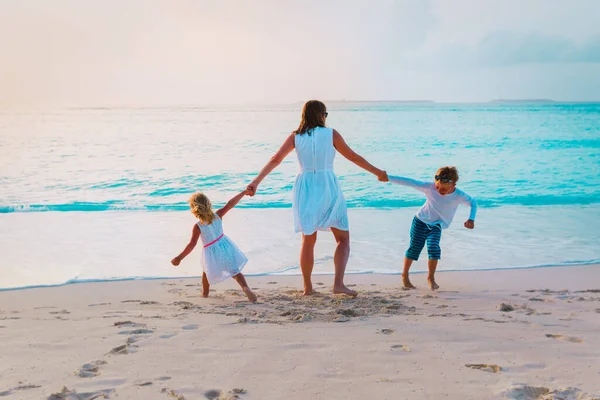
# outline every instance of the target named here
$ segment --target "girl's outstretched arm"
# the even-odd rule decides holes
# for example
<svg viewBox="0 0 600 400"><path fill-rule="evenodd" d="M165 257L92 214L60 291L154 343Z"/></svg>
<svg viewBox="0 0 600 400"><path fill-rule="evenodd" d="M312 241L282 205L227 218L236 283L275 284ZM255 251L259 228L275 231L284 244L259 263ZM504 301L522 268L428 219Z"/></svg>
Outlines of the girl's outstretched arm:
<svg viewBox="0 0 600 400"><path fill-rule="evenodd" d="M293 132L284 142L280 148L277 152L262 169L259 174L247 187L250 196L254 196L259 185L265 177L271 173L285 158L295 147L295 135Z"/></svg>
<svg viewBox="0 0 600 400"><path fill-rule="evenodd" d="M178 266L183 259L194 249L197 243L200 236L201 230L196 223L193 228L192 235L188 244L182 252L170 262L173 264L171 265Z"/></svg>
<svg viewBox="0 0 600 400"><path fill-rule="evenodd" d="M250 194L250 191L247 189L235 196L227 202L225 206L215 212L221 218L223 218L226 213L236 206L243 197Z"/></svg>
<svg viewBox="0 0 600 400"><path fill-rule="evenodd" d="M333 143L336 150L344 157L358 166L373 174L377 176L380 181L386 182L388 181L388 177L386 172L377 168L371 164L365 159L350 148L344 140L340 133L333 129Z"/></svg>

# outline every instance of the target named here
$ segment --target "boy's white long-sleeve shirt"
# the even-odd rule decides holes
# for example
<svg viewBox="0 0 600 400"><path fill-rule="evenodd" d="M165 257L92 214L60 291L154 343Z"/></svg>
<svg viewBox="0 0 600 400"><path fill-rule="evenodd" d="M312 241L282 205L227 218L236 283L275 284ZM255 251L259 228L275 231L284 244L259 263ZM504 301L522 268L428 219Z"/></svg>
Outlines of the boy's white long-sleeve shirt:
<svg viewBox="0 0 600 400"><path fill-rule="evenodd" d="M426 197L426 202L416 214L417 218L423 222L430 225L440 224L444 230L449 227L460 204L471 206L469 219L474 220L477 212L477 204L474 198L468 195L464 192L456 188L454 192L446 195L442 195L436 190L435 183L429 182L425 182L403 177L395 176L389 176L389 181L393 183L414 188L424 193Z"/></svg>

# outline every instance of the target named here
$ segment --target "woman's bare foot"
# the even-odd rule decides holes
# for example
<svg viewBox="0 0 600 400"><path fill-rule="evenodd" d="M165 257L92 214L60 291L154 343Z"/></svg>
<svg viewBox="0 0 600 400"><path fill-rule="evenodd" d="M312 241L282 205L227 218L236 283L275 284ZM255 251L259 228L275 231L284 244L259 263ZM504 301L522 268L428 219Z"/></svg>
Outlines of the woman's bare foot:
<svg viewBox="0 0 600 400"><path fill-rule="evenodd" d="M257 297L252 291L249 287L244 287L243 290L247 297L250 302L254 303L257 301Z"/></svg>
<svg viewBox="0 0 600 400"><path fill-rule="evenodd" d="M344 294L352 297L356 297L358 294L359 293L355 291L348 288L344 285L339 285L341 286L334 286L333 289L333 293L336 294Z"/></svg>
<svg viewBox="0 0 600 400"><path fill-rule="evenodd" d="M305 282L304 287L303 295L306 296L312 295L316 293L313 289L312 283L308 284L306 283Z"/></svg>
<svg viewBox="0 0 600 400"><path fill-rule="evenodd" d="M203 290L202 293L202 297L206 298L209 297L209 290Z"/></svg>
<svg viewBox="0 0 600 400"><path fill-rule="evenodd" d="M438 286L433 278L428 278L427 280L432 291L439 289L439 284Z"/></svg>
<svg viewBox="0 0 600 400"><path fill-rule="evenodd" d="M402 279L403 287L407 289L416 289L416 288L410 281L409 277L405 275L402 275Z"/></svg>

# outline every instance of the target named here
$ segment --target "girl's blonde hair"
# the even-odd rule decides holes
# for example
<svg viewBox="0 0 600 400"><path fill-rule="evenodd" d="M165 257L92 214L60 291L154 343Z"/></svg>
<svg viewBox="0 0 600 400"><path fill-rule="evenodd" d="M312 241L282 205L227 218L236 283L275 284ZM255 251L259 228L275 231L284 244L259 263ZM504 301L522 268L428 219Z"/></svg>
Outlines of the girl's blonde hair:
<svg viewBox="0 0 600 400"><path fill-rule="evenodd" d="M208 225L212 223L215 217L215 215L213 211L211 202L205 194L199 192L192 195L188 201L192 214L198 218L202 222Z"/></svg>

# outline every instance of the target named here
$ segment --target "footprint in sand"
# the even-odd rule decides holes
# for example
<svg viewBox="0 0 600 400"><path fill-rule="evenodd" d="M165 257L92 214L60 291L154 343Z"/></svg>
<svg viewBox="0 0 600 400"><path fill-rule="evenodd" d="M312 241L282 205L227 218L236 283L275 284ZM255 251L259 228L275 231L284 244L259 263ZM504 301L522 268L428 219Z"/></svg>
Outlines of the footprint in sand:
<svg viewBox="0 0 600 400"><path fill-rule="evenodd" d="M221 390L209 390L204 393L205 398L208 399L218 399L221 395Z"/></svg>
<svg viewBox="0 0 600 400"><path fill-rule="evenodd" d="M514 307L512 305L504 303L501 303L498 308L500 312L509 312L514 311Z"/></svg>
<svg viewBox="0 0 600 400"><path fill-rule="evenodd" d="M27 385L20 385L16 387L10 389L6 391L0 392L0 397L8 396L15 393L25 390L40 388L42 386L30 384L25 384Z"/></svg>
<svg viewBox="0 0 600 400"><path fill-rule="evenodd" d="M564 335L548 334L546 334L546 337L556 339L564 340L569 341L575 343L583 343L583 340L578 338Z"/></svg>
<svg viewBox="0 0 600 400"><path fill-rule="evenodd" d="M519 400L535 400L539 399L543 396L550 393L550 389L545 387L537 387L526 385L517 385L519 386L514 386L508 389L502 393L505 397L512 399Z"/></svg>
<svg viewBox="0 0 600 400"><path fill-rule="evenodd" d="M247 394L247 390L242 388L235 388L225 393L220 390L210 390L205 392L204 397L207 399L215 399L219 400L223 399L230 400L236 400L242 398L238 395L243 395Z"/></svg>
<svg viewBox="0 0 600 400"><path fill-rule="evenodd" d="M110 395L115 393L115 389L110 389L100 390L92 392L82 393L78 393L74 390L70 390L66 387L64 385L61 391L50 395L47 400L60 400L83 399L88 400L104 398L110 398Z"/></svg>
<svg viewBox="0 0 600 400"><path fill-rule="evenodd" d="M98 303L96 304L89 304L88 307L102 306L105 305L111 305L111 303Z"/></svg>
<svg viewBox="0 0 600 400"><path fill-rule="evenodd" d="M346 322L352 321L350 317L342 316L340 316L333 320L333 322L341 323Z"/></svg>
<svg viewBox="0 0 600 400"><path fill-rule="evenodd" d="M185 400L185 399L184 395L182 395L178 394L175 390L165 388L160 391L167 394L168 396L177 400Z"/></svg>
<svg viewBox="0 0 600 400"><path fill-rule="evenodd" d="M75 372L75 375L80 376L78 377L86 378L98 376L100 374L99 370L99 366L107 364L105 361L101 360L97 360L89 363L84 364L79 370Z"/></svg>
<svg viewBox="0 0 600 400"><path fill-rule="evenodd" d="M399 349L405 352L411 352L411 348L405 345L393 345L392 344L391 349Z"/></svg>
<svg viewBox="0 0 600 400"><path fill-rule="evenodd" d="M63 310L59 311L54 311L49 313L52 314L64 314L62 315L66 314L70 314L70 312L66 310Z"/></svg>
<svg viewBox="0 0 600 400"><path fill-rule="evenodd" d="M128 321L118 321L113 324L113 326L118 327L136 328L140 327L144 327L146 326L145 324L141 324L127 320Z"/></svg>
<svg viewBox="0 0 600 400"><path fill-rule="evenodd" d="M177 333L168 333L164 334L158 337L161 339L168 339L173 337L177 335Z"/></svg>
<svg viewBox="0 0 600 400"><path fill-rule="evenodd" d="M510 399L521 400L557 399L570 399L593 400L598 399L598 397L574 387L568 387L553 390L545 387L538 387L521 384L517 384L510 387L501 394Z"/></svg>
<svg viewBox="0 0 600 400"><path fill-rule="evenodd" d="M240 399L239 395L243 395L247 393L246 389L240 388L234 388L227 393L223 393L223 391L219 390L209 390L204 393L204 397L211 400L216 399L226 399L231 400Z"/></svg>
<svg viewBox="0 0 600 400"><path fill-rule="evenodd" d="M119 332L119 334L124 335L137 335L150 334L154 333L154 331L149 329L137 329L135 330L127 331L123 331Z"/></svg>
<svg viewBox="0 0 600 400"><path fill-rule="evenodd" d="M465 366L472 369L476 369L488 372L494 373L498 373L501 371L501 367L497 365L493 364L466 364Z"/></svg>
<svg viewBox="0 0 600 400"><path fill-rule="evenodd" d="M381 334L390 335L394 333L396 331L393 329L384 328L377 331L377 333Z"/></svg>
<svg viewBox="0 0 600 400"><path fill-rule="evenodd" d="M199 325L195 324L189 324L182 327L183 330L195 330L199 328Z"/></svg>
<svg viewBox="0 0 600 400"><path fill-rule="evenodd" d="M144 337L141 336L132 336L127 339L127 344L133 344L139 341Z"/></svg>
<svg viewBox="0 0 600 400"><path fill-rule="evenodd" d="M109 354L116 355L121 355L128 354L131 352L129 347L131 346L129 344L125 344L116 347L110 350Z"/></svg>
<svg viewBox="0 0 600 400"><path fill-rule="evenodd" d="M348 317L356 317L361 315L360 311L358 311L354 309L339 309L335 312L338 314Z"/></svg>
<svg viewBox="0 0 600 400"><path fill-rule="evenodd" d="M143 305L159 305L160 303L156 301L141 301L140 304Z"/></svg>

